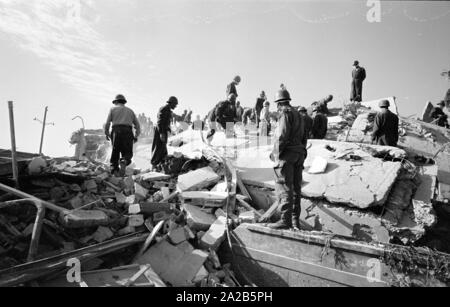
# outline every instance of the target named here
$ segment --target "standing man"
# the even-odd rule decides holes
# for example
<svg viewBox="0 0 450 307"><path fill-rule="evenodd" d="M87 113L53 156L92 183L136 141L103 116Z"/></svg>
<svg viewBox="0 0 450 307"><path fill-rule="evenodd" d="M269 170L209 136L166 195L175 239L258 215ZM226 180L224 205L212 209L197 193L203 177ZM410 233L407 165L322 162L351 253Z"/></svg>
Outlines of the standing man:
<svg viewBox="0 0 450 307"><path fill-rule="evenodd" d="M391 146L396 147L398 142L399 134L398 136L399 121L398 116L393 113L388 109L390 105L389 100L382 100L379 104L381 111L376 114L374 121L374 126L372 134L372 143L375 143L376 145Z"/></svg>
<svg viewBox="0 0 450 307"><path fill-rule="evenodd" d="M350 101L355 102L361 102L362 100L362 92L363 82L366 78L366 72L364 68L359 66L359 62L358 61L354 61L354 65L353 63L354 68L352 72L352 77L351 90Z"/></svg>
<svg viewBox="0 0 450 307"><path fill-rule="evenodd" d="M291 107L290 103L291 99L288 91L282 89L277 92L275 103L277 103L278 111L278 126L275 133L274 142L274 147L270 157L274 164L275 180L276 190L279 206L281 210L281 218L277 223L268 224L267 226L274 229L288 229L294 226L294 229L300 229L299 221L300 215L301 189L303 165L306 154L306 149L302 142L304 135L304 123L298 111Z"/></svg>
<svg viewBox="0 0 450 307"><path fill-rule="evenodd" d="M254 110L256 118L257 127L259 127L259 124L261 120L261 112L264 107L264 104L267 99L266 95L264 91L263 91L259 94L261 95L257 98Z"/></svg>
<svg viewBox="0 0 450 307"><path fill-rule="evenodd" d="M328 118L327 117L323 112L322 108L318 106L315 106L313 110L313 122L311 130L311 138L314 139L324 139L327 133Z"/></svg>
<svg viewBox="0 0 450 307"><path fill-rule="evenodd" d="M241 106L239 101L237 101L236 104L236 122L242 122L243 118L244 110L245 109Z"/></svg>
<svg viewBox="0 0 450 307"><path fill-rule="evenodd" d="M261 118L260 127L260 135L265 136L269 136L270 134L271 129L270 116L270 104L267 100L264 104L264 108L262 110L260 114Z"/></svg>
<svg viewBox="0 0 450 307"><path fill-rule="evenodd" d="M306 108L302 106L302 107L299 108L299 112L303 119L305 124L305 127L303 144L306 148L307 143L306 145L308 139L311 138L311 132L313 125L313 119L308 115L307 110Z"/></svg>
<svg viewBox="0 0 450 307"><path fill-rule="evenodd" d="M154 169L167 157L168 153L167 149L168 135L171 131L170 126L172 119L172 111L176 108L178 104L178 99L172 95L168 100L166 105L160 108L157 117L157 124L154 130L154 135L152 147L152 154L151 163Z"/></svg>
<svg viewBox="0 0 450 307"><path fill-rule="evenodd" d="M235 77L231 83L227 86L226 95L228 98L230 94L234 94L237 98L238 96L236 86L238 86L239 85L241 81L241 77L239 76L235 76Z"/></svg>
<svg viewBox="0 0 450 307"><path fill-rule="evenodd" d="M445 106L446 106L449 111L450 109L450 90L449 88L444 99Z"/></svg>
<svg viewBox="0 0 450 307"><path fill-rule="evenodd" d="M434 108L430 115L433 119L434 120L433 122L439 126L442 127L449 128L448 118L447 114L444 113L445 103L444 101L440 101L437 105L438 106Z"/></svg>
<svg viewBox="0 0 450 307"><path fill-rule="evenodd" d="M128 102L123 95L118 94L113 102L114 106L111 108L106 121L105 128L105 134L108 141L112 140L112 153L110 161L111 173L114 174L119 171L119 170L124 173L126 166L130 165L133 157L133 145L137 140L141 132L140 124L133 110L132 110L124 105ZM135 135L133 135L133 124L135 129ZM110 127L112 123L112 133L110 133ZM119 168L119 161L120 163L120 170Z"/></svg>

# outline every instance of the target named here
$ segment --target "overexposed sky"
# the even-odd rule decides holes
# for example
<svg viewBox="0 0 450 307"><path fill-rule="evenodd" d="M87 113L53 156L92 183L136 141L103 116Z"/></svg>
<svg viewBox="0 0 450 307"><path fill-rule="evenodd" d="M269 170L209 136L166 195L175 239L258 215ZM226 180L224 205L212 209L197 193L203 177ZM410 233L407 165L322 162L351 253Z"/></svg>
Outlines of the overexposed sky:
<svg viewBox="0 0 450 307"><path fill-rule="evenodd" d="M68 142L71 132L81 127L80 120L71 121L75 115L83 116L88 128L101 128L115 95L122 92L129 101L129 106L139 113L144 112L155 121L158 108L173 94L181 100L177 113L189 108L203 116L220 100L224 98L226 86L237 73L243 81L237 89L242 106L253 106L257 95L264 89L270 101L281 83L288 87L296 105L308 105L314 100L333 93L338 103L349 98L352 64L356 58L367 71L367 79L364 85L363 98L369 100L396 95L401 115L407 116L420 113L426 100L440 101L450 85L440 74L444 69L450 69L450 41L447 36L450 25L450 1L381 1L381 23L368 23L366 16L369 9L366 1L229 1L77 0L0 0L0 132L0 148L10 148L7 100L14 100L18 151L38 152L41 127L33 118L42 118L45 105L49 107L48 120L56 125L47 127L44 153L51 155L72 155Z"/></svg>

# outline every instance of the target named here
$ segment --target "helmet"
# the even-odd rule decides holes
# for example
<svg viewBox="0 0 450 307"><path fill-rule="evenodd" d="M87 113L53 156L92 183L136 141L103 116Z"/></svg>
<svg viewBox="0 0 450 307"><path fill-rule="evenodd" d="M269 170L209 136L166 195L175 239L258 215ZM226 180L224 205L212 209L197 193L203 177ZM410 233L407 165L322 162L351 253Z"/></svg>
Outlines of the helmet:
<svg viewBox="0 0 450 307"><path fill-rule="evenodd" d="M298 111L301 112L305 112L306 114L307 110L304 106L300 106L302 107L299 107Z"/></svg>
<svg viewBox="0 0 450 307"><path fill-rule="evenodd" d="M119 94L118 94L112 102L113 104L116 103L127 103L127 101L123 95Z"/></svg>
<svg viewBox="0 0 450 307"><path fill-rule="evenodd" d="M241 77L237 75L237 76L234 77L234 81L238 83L242 82L241 81Z"/></svg>
<svg viewBox="0 0 450 307"><path fill-rule="evenodd" d="M290 95L288 91L284 89L282 89L278 91L275 98L275 102L290 101L291 101L291 99Z"/></svg>
<svg viewBox="0 0 450 307"><path fill-rule="evenodd" d="M359 65L359 61L355 60L353 64L353 66L355 66Z"/></svg>
<svg viewBox="0 0 450 307"><path fill-rule="evenodd" d="M442 99L437 105L441 106L445 106L445 103Z"/></svg>
<svg viewBox="0 0 450 307"><path fill-rule="evenodd" d="M383 100L379 102L379 107L382 108L386 108L390 106L390 104L388 100Z"/></svg>
<svg viewBox="0 0 450 307"><path fill-rule="evenodd" d="M264 106L270 106L270 102L269 101L265 101L264 104Z"/></svg>
<svg viewBox="0 0 450 307"><path fill-rule="evenodd" d="M237 97L236 94L232 93L230 95L229 93L228 99L229 101L236 100Z"/></svg>
<svg viewBox="0 0 450 307"><path fill-rule="evenodd" d="M171 96L167 102L167 103L171 103L178 104L178 99L176 97L172 96Z"/></svg>

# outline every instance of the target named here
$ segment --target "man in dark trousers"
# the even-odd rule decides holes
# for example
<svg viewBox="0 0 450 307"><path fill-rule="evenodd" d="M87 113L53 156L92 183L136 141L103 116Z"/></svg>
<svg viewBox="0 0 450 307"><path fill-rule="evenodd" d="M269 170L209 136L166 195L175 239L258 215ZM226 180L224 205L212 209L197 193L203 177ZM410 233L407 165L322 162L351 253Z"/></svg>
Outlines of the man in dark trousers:
<svg viewBox="0 0 450 307"><path fill-rule="evenodd" d="M119 170L119 162L120 164L120 171L124 174L125 167L131 164L133 153L133 145L137 140L141 132L141 128L138 120L133 110L125 106L127 102L124 96L119 94L112 103L115 105L111 108L106 121L105 128L105 134L108 141L112 140L112 153L110 161L111 170L112 174L116 174ZM135 129L135 136L133 133L133 124ZM110 134L110 127L112 123L112 131Z"/></svg>
<svg viewBox="0 0 450 307"><path fill-rule="evenodd" d="M261 112L264 107L264 104L267 99L266 95L264 91L263 91L259 94L261 95L257 98L254 110L256 118L257 127L259 128L259 124L261 120Z"/></svg>
<svg viewBox="0 0 450 307"><path fill-rule="evenodd" d="M239 101L237 101L236 104L236 122L242 122L243 118L244 108L241 106Z"/></svg>
<svg viewBox="0 0 450 307"><path fill-rule="evenodd" d="M323 139L326 137L327 131L328 119L326 115L324 114L322 109L320 106L316 106L313 110L313 124L311 130L311 138L314 139Z"/></svg>
<svg viewBox="0 0 450 307"><path fill-rule="evenodd" d="M311 132L313 124L313 119L308 115L307 110L306 108L302 106L302 107L299 108L299 112L303 119L305 124L305 130L304 135L305 133L304 144L302 145L306 146L307 139L308 140L311 136Z"/></svg>
<svg viewBox="0 0 450 307"><path fill-rule="evenodd" d="M241 77L239 76L235 76L235 77L231 83L227 86L226 95L226 97L229 97L230 94L234 94L237 98L238 96L238 95L237 91L236 86L240 84L241 80Z"/></svg>
<svg viewBox="0 0 450 307"><path fill-rule="evenodd" d="M350 101L355 102L361 102L362 100L362 92L363 82L366 78L366 72L364 68L359 66L359 62L358 61L354 61L354 65L353 63L354 68L352 72L352 77L351 90Z"/></svg>
<svg viewBox="0 0 450 307"><path fill-rule="evenodd" d="M279 207L281 211L281 218L278 222L266 225L274 229L288 229L292 227L300 229L299 221L301 209L300 205L301 199L301 189L303 165L306 154L306 149L303 144L305 136L304 133L304 123L298 111L290 105L291 98L289 93L286 89L282 89L277 92L275 103L277 103L278 113L278 126L275 133L274 140L274 148L269 158L274 162L275 181L276 191Z"/></svg>
<svg viewBox="0 0 450 307"><path fill-rule="evenodd" d="M399 121L398 116L393 113L388 109L390 105L389 100L382 100L379 104L381 111L376 114L374 121L374 125L372 135L372 143L375 143L376 145L391 146L396 147L398 142L399 134L398 136Z"/></svg>
<svg viewBox="0 0 450 307"><path fill-rule="evenodd" d="M170 126L172 119L172 111L177 107L178 103L178 98L171 96L168 101L166 105L160 108L157 117L157 124L154 129L154 135L152 147L152 154L151 163L154 169L167 157L168 153L167 148L168 136L171 130Z"/></svg>
<svg viewBox="0 0 450 307"><path fill-rule="evenodd" d="M445 107L445 103L444 101L440 101L437 105L432 111L430 115L433 119L433 122L437 125L441 127L449 128L448 118L447 114L445 114L443 110Z"/></svg>
<svg viewBox="0 0 450 307"><path fill-rule="evenodd" d="M444 99L445 106L450 110L450 89L448 89L448 92L447 90L446 95Z"/></svg>

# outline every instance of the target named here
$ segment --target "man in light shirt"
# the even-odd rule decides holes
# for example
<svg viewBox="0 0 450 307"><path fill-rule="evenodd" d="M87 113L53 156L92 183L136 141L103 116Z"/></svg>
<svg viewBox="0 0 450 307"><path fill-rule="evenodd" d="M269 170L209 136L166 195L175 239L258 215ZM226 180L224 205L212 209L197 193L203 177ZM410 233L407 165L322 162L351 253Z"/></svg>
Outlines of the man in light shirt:
<svg viewBox="0 0 450 307"><path fill-rule="evenodd" d="M105 134L108 141L111 140L112 144L112 153L110 161L111 171L114 174L119 171L119 161L122 170L124 171L125 167L131 164L133 153L133 145L137 140L140 134L141 130L139 122L133 110L125 106L127 102L124 96L119 94L113 102L114 106L110 110L105 126ZM133 134L133 125L136 131L136 135ZM112 123L112 130L110 133L110 127Z"/></svg>

